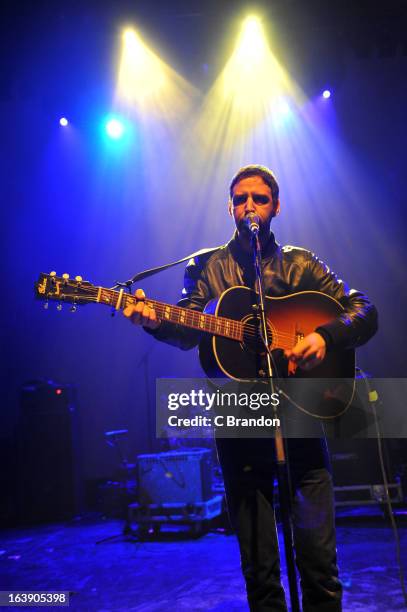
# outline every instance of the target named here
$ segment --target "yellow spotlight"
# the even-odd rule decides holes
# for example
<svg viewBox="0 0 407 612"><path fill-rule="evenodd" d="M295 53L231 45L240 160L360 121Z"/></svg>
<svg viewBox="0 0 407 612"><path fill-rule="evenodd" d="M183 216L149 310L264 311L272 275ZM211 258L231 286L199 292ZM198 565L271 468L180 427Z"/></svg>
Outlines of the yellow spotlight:
<svg viewBox="0 0 407 612"><path fill-rule="evenodd" d="M287 93L288 84L286 75L271 51L267 39L261 20L253 15L244 20L234 51L223 70L223 87L225 100L229 100L230 104L241 112L259 116L270 111L276 98Z"/></svg>
<svg viewBox="0 0 407 612"><path fill-rule="evenodd" d="M269 43L272 38L266 23L256 16L251 15L244 20L240 28L231 53L222 70L205 99L197 122L185 140L185 150L189 151L199 143L199 155L202 160L200 166L208 168L208 175L212 176L217 173L221 176L231 175L239 165L250 163L278 163L283 143L291 140L291 134L295 131L297 118L305 97L277 59ZM199 178L200 169L197 163L196 173Z"/></svg>
<svg viewBox="0 0 407 612"><path fill-rule="evenodd" d="M130 108L140 111L151 119L160 115L168 119L184 111L189 105L189 99L194 89L155 53L143 40L139 33L129 28L124 31L122 37L122 48L119 66L117 89L117 96L120 101L124 101Z"/></svg>
<svg viewBox="0 0 407 612"><path fill-rule="evenodd" d="M267 53L267 45L263 28L260 19L256 17L250 16L244 21L241 34L236 49L236 59L246 65L254 61L261 61Z"/></svg>
<svg viewBox="0 0 407 612"><path fill-rule="evenodd" d="M165 86L167 80L163 63L143 42L139 35L134 30L126 30L123 35L123 48L118 79L119 93L122 97L130 101L135 100L142 104L153 96L159 96Z"/></svg>

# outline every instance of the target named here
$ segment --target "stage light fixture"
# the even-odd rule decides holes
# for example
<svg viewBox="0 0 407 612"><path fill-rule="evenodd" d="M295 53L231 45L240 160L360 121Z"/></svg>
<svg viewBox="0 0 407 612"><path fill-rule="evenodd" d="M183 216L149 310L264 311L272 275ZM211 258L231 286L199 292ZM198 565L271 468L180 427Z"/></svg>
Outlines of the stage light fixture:
<svg viewBox="0 0 407 612"><path fill-rule="evenodd" d="M322 97L325 99L329 99L331 96L331 91L329 89L325 89L322 94Z"/></svg>
<svg viewBox="0 0 407 612"><path fill-rule="evenodd" d="M117 118L113 117L114 118L109 118L106 122L105 127L107 135L111 138L116 140L121 138L124 134L125 130L125 127L122 121Z"/></svg>
<svg viewBox="0 0 407 612"><path fill-rule="evenodd" d="M66 127L68 124L69 123L66 117L61 117L59 121L59 124L64 127Z"/></svg>

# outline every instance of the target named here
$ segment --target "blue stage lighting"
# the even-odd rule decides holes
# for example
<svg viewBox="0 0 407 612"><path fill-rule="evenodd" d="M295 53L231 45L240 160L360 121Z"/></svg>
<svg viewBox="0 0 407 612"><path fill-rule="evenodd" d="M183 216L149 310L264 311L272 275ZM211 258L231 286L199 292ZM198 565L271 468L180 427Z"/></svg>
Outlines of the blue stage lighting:
<svg viewBox="0 0 407 612"><path fill-rule="evenodd" d="M331 96L331 91L327 89L325 89L322 94L322 97L325 99L329 99Z"/></svg>
<svg viewBox="0 0 407 612"><path fill-rule="evenodd" d="M116 118L110 118L106 123L105 129L109 137L113 139L118 139L122 137L125 131L125 127L122 121Z"/></svg>
<svg viewBox="0 0 407 612"><path fill-rule="evenodd" d="M61 117L59 121L60 125L64 127L68 125L69 122L68 121L66 117Z"/></svg>

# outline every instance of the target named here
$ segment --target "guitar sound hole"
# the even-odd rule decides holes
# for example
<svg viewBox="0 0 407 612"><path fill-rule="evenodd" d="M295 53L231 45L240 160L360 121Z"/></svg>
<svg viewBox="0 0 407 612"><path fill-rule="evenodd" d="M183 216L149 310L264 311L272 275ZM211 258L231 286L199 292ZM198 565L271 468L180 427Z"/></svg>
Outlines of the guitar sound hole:
<svg viewBox="0 0 407 612"><path fill-rule="evenodd" d="M264 355L266 353L260 332L260 321L258 317L251 315L249 315L242 320L243 326L243 348L258 355ZM273 331L269 323L267 323L267 336L268 346L271 347L273 340Z"/></svg>

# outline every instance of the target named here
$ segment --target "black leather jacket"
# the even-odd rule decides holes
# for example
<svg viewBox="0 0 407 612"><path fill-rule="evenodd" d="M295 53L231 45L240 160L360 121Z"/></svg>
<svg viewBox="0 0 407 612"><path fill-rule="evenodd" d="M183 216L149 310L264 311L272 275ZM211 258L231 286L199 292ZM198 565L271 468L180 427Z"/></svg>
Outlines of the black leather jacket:
<svg viewBox="0 0 407 612"><path fill-rule="evenodd" d="M316 329L326 340L328 350L358 347L368 341L377 332L377 310L363 293L350 288L331 271L329 267L308 250L292 246L280 247L272 234L262 254L262 264L264 283L266 294L275 297L307 290L313 290L328 294L338 300L346 308L338 318ZM227 288L239 285L254 287L254 274L252 257L241 249L236 233L227 244L189 261L185 271L184 286L179 306L202 311L209 300L219 297ZM197 345L201 337L200 332L162 321L160 327L154 331L146 330L157 339L187 350Z"/></svg>

